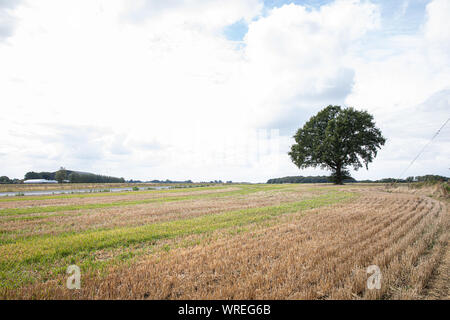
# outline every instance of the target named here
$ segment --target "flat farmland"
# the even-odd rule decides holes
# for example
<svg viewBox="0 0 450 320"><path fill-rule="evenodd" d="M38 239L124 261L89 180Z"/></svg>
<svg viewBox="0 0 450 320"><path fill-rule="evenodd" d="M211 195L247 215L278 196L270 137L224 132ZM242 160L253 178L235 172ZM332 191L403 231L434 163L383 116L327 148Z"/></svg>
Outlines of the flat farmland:
<svg viewBox="0 0 450 320"><path fill-rule="evenodd" d="M147 187L156 186L160 184L146 183L79 183L75 185L69 183L62 184L0 184L0 192L13 192L36 191L44 191L67 190L74 189L74 185L78 189L90 189L117 188L121 188L137 186L140 187Z"/></svg>
<svg viewBox="0 0 450 320"><path fill-rule="evenodd" d="M379 185L352 184L343 186L323 184L257 184L241 185L232 184L180 189L11 197L0 198L0 299L7 299L448 299L450 264L448 245L450 225L448 201L419 192L411 193L400 188L388 189ZM81 271L81 288L73 291L66 287L68 265L78 265ZM369 289L367 268L375 264L381 272L381 288Z"/></svg>

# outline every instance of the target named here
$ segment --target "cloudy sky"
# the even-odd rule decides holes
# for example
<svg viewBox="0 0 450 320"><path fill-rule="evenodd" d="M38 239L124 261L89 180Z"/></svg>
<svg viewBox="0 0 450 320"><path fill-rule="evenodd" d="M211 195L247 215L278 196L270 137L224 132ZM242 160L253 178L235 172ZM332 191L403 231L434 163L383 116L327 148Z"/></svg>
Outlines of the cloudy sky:
<svg viewBox="0 0 450 320"><path fill-rule="evenodd" d="M297 170L287 155L295 131L320 109L330 104L351 106L371 112L388 141L368 170L363 169L352 173L357 180L398 176L450 115L450 0L294 1L268 0L38 0L0 0L0 175L22 178L26 171L54 171L60 167L136 179L189 179L199 181L215 179L258 182L279 176L325 174L319 170ZM450 123L404 175L436 174L450 176Z"/></svg>

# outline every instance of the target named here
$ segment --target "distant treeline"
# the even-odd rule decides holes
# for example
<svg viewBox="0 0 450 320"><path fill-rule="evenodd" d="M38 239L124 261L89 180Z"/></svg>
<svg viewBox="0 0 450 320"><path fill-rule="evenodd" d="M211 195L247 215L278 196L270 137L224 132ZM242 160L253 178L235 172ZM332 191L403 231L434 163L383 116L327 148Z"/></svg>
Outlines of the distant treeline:
<svg viewBox="0 0 450 320"><path fill-rule="evenodd" d="M170 184L168 183L186 184L195 183L191 180L179 181L174 181L167 179L165 180L157 180L145 181L148 183L163 183ZM218 184L227 183L229 184L234 182L230 181L232 180L224 182L221 180L213 180L209 181L202 181L198 183L211 183ZM138 181L130 180L130 182L141 182L143 181Z"/></svg>
<svg viewBox="0 0 450 320"><path fill-rule="evenodd" d="M143 181L137 180L130 180L126 181L124 178L120 178L62 169L55 172L26 172L24 180L39 179L66 181L73 183L123 183L127 182L132 183L142 183ZM396 182L400 183L423 182L446 182L450 180L450 178L448 177L437 175L426 175L422 176L411 176L405 179L386 178L377 180L360 180L358 181L352 178L348 178L343 182L350 183L392 183ZM297 183L330 183L330 176L290 176L288 177L268 179L267 184ZM192 180L178 181L167 180L158 180L144 181L150 183L163 183L167 184L171 183L180 184L189 184L194 182ZM22 183L23 180L17 179L11 179L6 176L0 176L0 184ZM200 182L203 183L234 183L231 181L213 180L208 182Z"/></svg>
<svg viewBox="0 0 450 320"><path fill-rule="evenodd" d="M124 183L126 179L114 177L94 174L63 169L55 172L33 172L33 171L25 173L25 180L35 179L58 180L66 180L72 183Z"/></svg>
<svg viewBox="0 0 450 320"><path fill-rule="evenodd" d="M21 180L17 179L10 179L9 177L5 176L0 176L0 184L14 184L21 183Z"/></svg>
<svg viewBox="0 0 450 320"><path fill-rule="evenodd" d="M167 184L171 183L175 183L179 184L184 183L190 184L188 183L193 183L192 180L180 181L174 181L167 179L165 180L152 180L147 182L152 183L167 183Z"/></svg>
<svg viewBox="0 0 450 320"><path fill-rule="evenodd" d="M444 176L436 175L426 175L422 176L411 176L404 179L387 178L376 180L361 180L357 182L368 183L395 183L393 182L401 183L422 182L445 182L450 180L450 178Z"/></svg>
<svg viewBox="0 0 450 320"><path fill-rule="evenodd" d="M108 176L94 174L86 173L81 173L73 172L69 174L68 175L68 179L70 183L124 183L125 179L124 178L120 178Z"/></svg>
<svg viewBox="0 0 450 320"><path fill-rule="evenodd" d="M377 180L360 180L358 181L352 178L344 180L344 183L348 183L350 182L357 183L355 182L364 183L392 183L396 182L400 183L423 182L428 182L449 181L450 178L442 176L436 175L426 175L422 176L410 177L404 179L386 178ZM291 176L287 177L270 179L266 182L269 184L295 183L329 183L331 179L327 176L306 176L308 177L300 176Z"/></svg>
<svg viewBox="0 0 450 320"><path fill-rule="evenodd" d="M288 177L270 179L266 182L269 184L294 183L329 183L330 181L330 177L328 176L288 176ZM347 182L356 182L356 180L352 178L344 179L344 183Z"/></svg>
<svg viewBox="0 0 450 320"><path fill-rule="evenodd" d="M36 179L57 180L55 178L55 176L56 172L38 172L30 171L32 172L27 172L24 177L25 180ZM68 169L67 171L69 171Z"/></svg>

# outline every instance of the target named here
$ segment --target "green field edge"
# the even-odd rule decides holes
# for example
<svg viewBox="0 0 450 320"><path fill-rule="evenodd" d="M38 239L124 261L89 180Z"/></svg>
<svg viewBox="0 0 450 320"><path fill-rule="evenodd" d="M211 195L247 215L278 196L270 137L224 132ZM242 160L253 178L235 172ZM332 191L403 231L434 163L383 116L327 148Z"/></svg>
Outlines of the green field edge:
<svg viewBox="0 0 450 320"><path fill-rule="evenodd" d="M260 222L284 214L326 206L354 197L358 194L351 192L331 192L314 198L287 204L258 208L235 210L222 213L134 227L128 227L99 231L91 230L80 233L42 239L25 239L12 244L0 245L0 273L1 287L14 287L23 282L18 279L24 268L33 266L37 269L50 268L58 261L65 260L71 263L78 263L77 258L89 257L93 251L122 247L148 242L155 243L159 240L210 232L220 229Z"/></svg>
<svg viewBox="0 0 450 320"><path fill-rule="evenodd" d="M261 187L244 187L238 190L218 193L210 193L195 195L189 195L178 197L158 198L124 201L118 201L109 203L74 205L50 206L19 208L0 209L0 217L7 216L24 215L28 214L58 212L65 211L86 210L103 208L118 207L151 203L172 202L177 201L202 199L205 198L211 198L238 195L244 195L260 191L281 189L284 187L278 186L273 186Z"/></svg>
<svg viewBox="0 0 450 320"><path fill-rule="evenodd" d="M216 190L225 189L233 186L227 185L222 186L194 187L178 188L163 190L144 190L134 191L132 190L128 191L114 192L110 191L106 192L105 191L85 192L73 193L57 194L47 195L25 196L7 196L0 198L0 202L28 201L33 200L44 200L63 199L80 198L103 197L107 197L127 195L146 194L163 194L170 193L189 192L193 192L205 190Z"/></svg>

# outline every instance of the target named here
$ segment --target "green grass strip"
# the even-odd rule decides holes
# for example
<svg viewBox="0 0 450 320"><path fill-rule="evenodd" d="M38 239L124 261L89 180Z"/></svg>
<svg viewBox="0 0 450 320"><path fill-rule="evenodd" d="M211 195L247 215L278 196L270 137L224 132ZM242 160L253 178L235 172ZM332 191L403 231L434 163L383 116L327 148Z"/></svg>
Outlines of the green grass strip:
<svg viewBox="0 0 450 320"><path fill-rule="evenodd" d="M61 235L29 240L28 239L20 240L15 243L0 246L0 269L8 269L18 264L42 263L47 264L57 260L83 251L90 252L107 248L112 248L120 246L127 246L138 243L156 241L160 239L165 239L213 231L218 229L258 222L280 215L318 207L335 203L353 197L354 193L342 192L325 194L318 197L297 202L267 207L238 210L192 218L152 224L136 227L127 227L101 231L93 230L75 234Z"/></svg>
<svg viewBox="0 0 450 320"><path fill-rule="evenodd" d="M47 206L41 206L22 208L16 208L0 209L0 216L23 215L27 214L44 213L64 211L87 210L105 208L118 207L142 204L155 203L170 202L188 200L212 198L216 198L235 195L243 195L259 191L280 189L280 186L274 186L262 187L247 187L237 190L227 192L192 195L177 197L155 198L139 200L119 201L108 203L100 203L77 205Z"/></svg>

